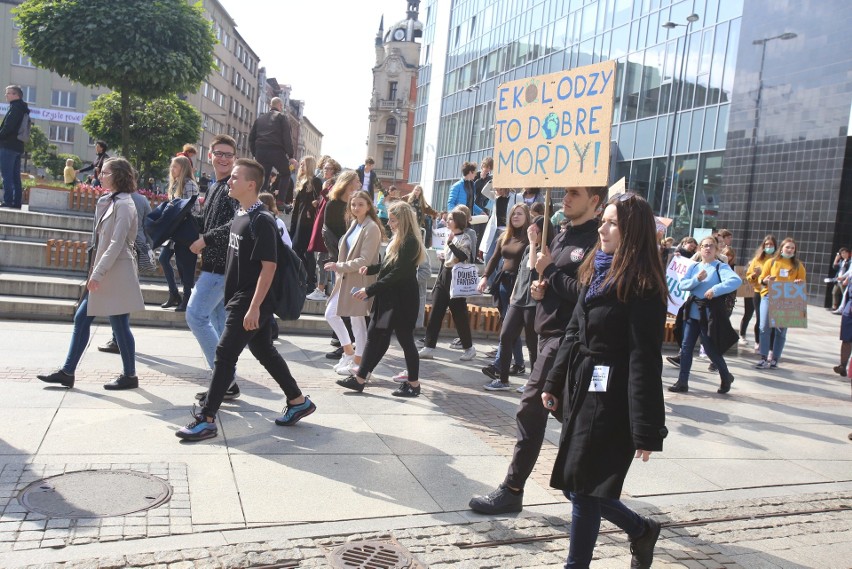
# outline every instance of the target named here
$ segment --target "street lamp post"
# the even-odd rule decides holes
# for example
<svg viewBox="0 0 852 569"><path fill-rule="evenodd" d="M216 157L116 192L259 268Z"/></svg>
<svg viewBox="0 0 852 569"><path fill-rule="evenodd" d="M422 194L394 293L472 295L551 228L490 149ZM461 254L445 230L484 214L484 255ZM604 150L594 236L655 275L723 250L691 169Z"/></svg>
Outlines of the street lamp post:
<svg viewBox="0 0 852 569"><path fill-rule="evenodd" d="M791 32L786 32L772 37L753 40L752 44L761 46L761 56L758 79L759 83L755 102L754 121L752 135L752 151L747 193L747 201L744 218L744 234L746 238L746 242L750 242L751 233L750 223L753 200L754 180L756 169L756 159L758 143L757 141L760 119L761 106L762 102L763 78L766 50L766 44L775 39L788 40L796 38L798 34Z"/></svg>
<svg viewBox="0 0 852 569"><path fill-rule="evenodd" d="M700 19L698 14L694 13L687 17L687 24L680 24L670 21L666 22L661 26L667 29L673 29L677 27L685 27L684 40L684 48L679 71L677 84L675 86L675 105L673 111L668 148L666 158L664 186L664 190L663 194L665 207L665 216L673 218L672 210L673 188L674 181L673 170L674 163L673 156L676 124L680 108L680 102L682 89L681 86L683 82L684 64L688 54L689 31L692 24Z"/></svg>

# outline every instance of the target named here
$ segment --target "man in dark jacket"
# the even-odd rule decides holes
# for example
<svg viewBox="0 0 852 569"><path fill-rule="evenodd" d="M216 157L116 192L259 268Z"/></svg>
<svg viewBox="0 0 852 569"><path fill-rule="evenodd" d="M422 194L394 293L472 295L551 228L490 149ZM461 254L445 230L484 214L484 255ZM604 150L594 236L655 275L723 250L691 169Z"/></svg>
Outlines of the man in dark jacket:
<svg viewBox="0 0 852 569"><path fill-rule="evenodd" d="M375 163L373 158L368 156L365 160L364 164L360 166L356 169L359 179L362 185L362 190L368 192L375 203L376 190L381 190L381 185L376 174L373 169Z"/></svg>
<svg viewBox="0 0 852 569"><path fill-rule="evenodd" d="M264 167L265 179L261 191L268 191L277 197L281 177L289 173L289 160L294 154L290 128L287 117L283 112L283 102L280 98L276 97L270 101L270 111L259 116L252 127L249 137L249 147L256 160ZM278 180L270 189L270 178L273 167L279 173Z"/></svg>
<svg viewBox="0 0 852 569"><path fill-rule="evenodd" d="M96 187L101 185L99 179L101 170L105 161L110 158L107 153L108 147L105 141L99 139L96 143L96 158L90 164L84 168L77 170L76 174L93 171L93 177L92 186ZM150 180L152 183L153 179Z"/></svg>
<svg viewBox="0 0 852 569"><path fill-rule="evenodd" d="M607 194L607 187L596 188L568 188L563 199L563 210L569 222L568 228L551 239L551 245L539 253L535 269L541 277L531 285L531 296L538 302L535 318L535 332L539 335L538 354L521 399L516 417L518 432L513 457L503 484L487 495L474 497L468 505L475 511L486 514L496 514L521 511L523 507L523 488L535 465L543 442L549 412L541 404L541 393L549 371L553 366L558 348L579 297L581 287L577 279L577 272L586 255L594 246L598 238L598 216Z"/></svg>
<svg viewBox="0 0 852 569"><path fill-rule="evenodd" d="M28 120L29 109L27 104L23 101L23 92L20 86L11 85L5 88L5 98L9 105L9 109L0 126L0 176L2 176L4 192L2 207L17 209L21 209L22 193L21 170L21 157L24 151L24 142L18 139L18 132L24 120Z"/></svg>

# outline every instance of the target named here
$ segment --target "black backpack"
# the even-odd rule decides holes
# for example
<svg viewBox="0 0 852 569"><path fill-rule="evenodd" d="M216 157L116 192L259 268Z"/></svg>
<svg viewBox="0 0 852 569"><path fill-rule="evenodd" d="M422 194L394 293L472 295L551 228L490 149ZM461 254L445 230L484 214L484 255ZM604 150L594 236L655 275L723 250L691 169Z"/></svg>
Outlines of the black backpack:
<svg viewBox="0 0 852 569"><path fill-rule="evenodd" d="M277 263L275 275L269 292L273 299L273 313L283 320L296 320L300 317L305 301L307 293L307 273L301 260L291 247L285 245L279 236L277 240ZM273 224L277 225L274 217L268 210L262 209L256 214L268 216ZM255 238L253 227L255 216L253 216L250 223L252 237Z"/></svg>

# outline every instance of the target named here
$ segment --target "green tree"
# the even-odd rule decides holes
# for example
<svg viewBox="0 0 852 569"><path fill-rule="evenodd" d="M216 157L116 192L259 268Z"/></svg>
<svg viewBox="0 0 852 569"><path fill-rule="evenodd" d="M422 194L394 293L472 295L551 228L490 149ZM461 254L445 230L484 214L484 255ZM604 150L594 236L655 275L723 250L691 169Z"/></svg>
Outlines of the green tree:
<svg viewBox="0 0 852 569"><path fill-rule="evenodd" d="M128 146L129 156L142 176L159 178L168 165L169 160L185 143L197 141L201 126L201 116L193 106L173 95L148 100L133 95L129 100L130 138ZM92 137L103 140L110 146L117 146L122 139L121 119L122 113L122 98L118 93L103 94L93 102L81 125Z"/></svg>
<svg viewBox="0 0 852 569"><path fill-rule="evenodd" d="M72 154L58 154L58 148L55 144L51 144L43 130L37 125L33 125L31 130L30 139L25 146L25 152L32 160L34 165L40 168L44 168L47 173L54 178L60 177L63 173L66 160L70 158L74 160L74 168L78 169L82 166L82 162L80 158Z"/></svg>
<svg viewBox="0 0 852 569"><path fill-rule="evenodd" d="M26 0L14 11L20 28L19 37L20 47L34 64L87 86L104 86L119 93L121 100L121 152L127 157L131 141L130 98L135 95L144 98L162 97L169 94L196 92L203 79L214 70L213 47L216 41L209 21L204 17L201 2L191 6L184 0L125 0L109 2L102 0Z"/></svg>

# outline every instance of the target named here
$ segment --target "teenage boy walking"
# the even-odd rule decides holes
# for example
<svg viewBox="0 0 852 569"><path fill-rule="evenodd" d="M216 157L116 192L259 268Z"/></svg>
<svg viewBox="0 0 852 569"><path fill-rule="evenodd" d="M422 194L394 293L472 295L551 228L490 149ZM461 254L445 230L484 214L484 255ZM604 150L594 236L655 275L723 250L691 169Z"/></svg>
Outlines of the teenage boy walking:
<svg viewBox="0 0 852 569"><path fill-rule="evenodd" d="M237 200L240 207L231 224L225 271L225 302L227 314L224 330L217 346L213 376L200 413L194 416L194 421L177 432L176 436L187 441L198 441L217 436L218 431L215 418L226 392L234 377L238 357L246 346L284 391L287 398L287 405L282 416L275 421L277 425L290 426L316 410L316 406L301 392L286 363L273 345L272 334L273 311L272 298L268 293L276 271L278 230L272 217L261 214L264 208L257 196L264 180L264 169L258 162L248 159L237 159L229 180L229 196Z"/></svg>

